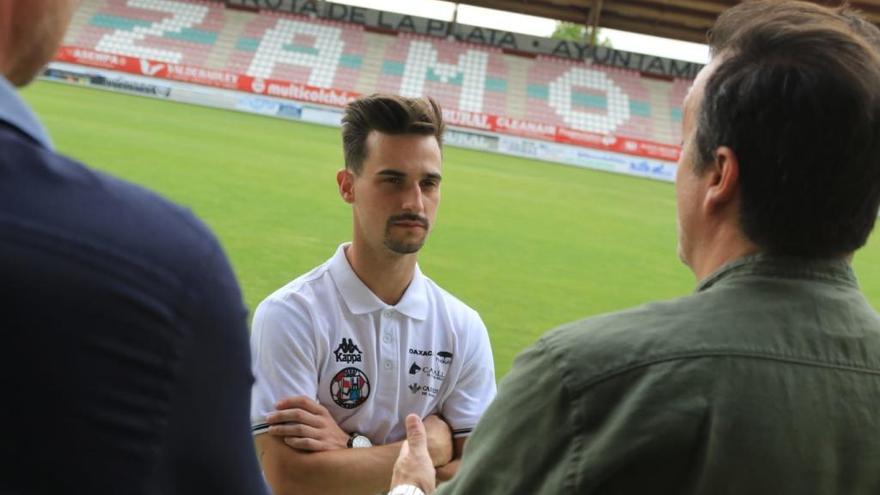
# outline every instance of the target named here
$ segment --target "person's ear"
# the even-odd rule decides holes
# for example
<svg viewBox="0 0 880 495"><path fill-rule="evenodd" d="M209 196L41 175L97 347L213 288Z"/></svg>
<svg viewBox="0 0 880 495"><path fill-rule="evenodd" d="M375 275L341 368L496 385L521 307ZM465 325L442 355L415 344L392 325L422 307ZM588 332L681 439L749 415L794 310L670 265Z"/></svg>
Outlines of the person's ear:
<svg viewBox="0 0 880 495"><path fill-rule="evenodd" d="M337 172L337 176L336 177L340 195L344 201L350 204L354 202L354 174L345 167Z"/></svg>
<svg viewBox="0 0 880 495"><path fill-rule="evenodd" d="M704 198L704 207L709 211L714 211L725 208L729 204L736 199L739 191L739 164L737 155L732 149L726 146L720 146L715 153L713 163L704 171L706 182L706 192Z"/></svg>

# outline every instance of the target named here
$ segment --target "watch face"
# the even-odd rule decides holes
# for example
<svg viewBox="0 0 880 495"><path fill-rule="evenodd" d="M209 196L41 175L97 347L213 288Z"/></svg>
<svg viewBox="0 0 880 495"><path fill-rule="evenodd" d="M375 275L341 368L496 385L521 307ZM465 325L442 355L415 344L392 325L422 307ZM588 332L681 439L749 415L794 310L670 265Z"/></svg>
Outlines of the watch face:
<svg viewBox="0 0 880 495"><path fill-rule="evenodd" d="M360 435L356 435L352 441L352 448L361 448L372 447L371 441L367 437Z"/></svg>

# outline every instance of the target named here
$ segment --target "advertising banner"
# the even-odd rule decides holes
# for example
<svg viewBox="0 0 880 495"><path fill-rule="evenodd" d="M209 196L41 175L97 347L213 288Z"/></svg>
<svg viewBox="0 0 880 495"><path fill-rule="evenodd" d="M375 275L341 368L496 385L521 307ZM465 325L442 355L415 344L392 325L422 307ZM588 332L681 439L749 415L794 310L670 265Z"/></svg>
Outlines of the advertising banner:
<svg viewBox="0 0 880 495"><path fill-rule="evenodd" d="M163 98L170 98L171 88L165 85L128 79L123 74L107 72L101 74L97 73L77 72L50 67L44 71L43 76L47 78L67 82L110 89L126 93Z"/></svg>
<svg viewBox="0 0 880 495"><path fill-rule="evenodd" d="M309 107L304 107L302 110L301 119L307 122L324 125L339 127L341 127L343 114L342 111L330 109L325 109Z"/></svg>
<svg viewBox="0 0 880 495"><path fill-rule="evenodd" d="M295 82L252 77L220 70L202 68L161 62L100 52L71 46L62 46L55 57L57 61L124 72L131 74L238 91L270 97L340 108L362 95L357 93L330 88L321 88ZM450 125L514 136L518 136L585 147L672 162L678 161L680 149L676 146L617 136L575 130L549 124L488 114L451 109L444 109L444 119ZM290 114L302 113L302 119L324 124L337 125L340 113L317 109L310 112L298 107L278 107L270 103L268 108L257 108L258 113ZM262 105L256 100L243 99L241 105Z"/></svg>
<svg viewBox="0 0 880 495"><path fill-rule="evenodd" d="M498 136L488 135L462 131L454 129L448 128L443 137L444 143L459 147L463 147L485 151L497 152L499 147L499 140Z"/></svg>
<svg viewBox="0 0 880 495"><path fill-rule="evenodd" d="M181 102L240 111L244 112L338 127L341 126L342 109L304 105L282 99L243 93L239 91L182 82L168 81L164 84L156 84L153 78L100 68L88 68L73 64L55 62L42 74L45 78L72 84L91 86L119 92L157 97L164 97ZM447 128L444 138L448 145L530 158L587 168L666 181L674 181L676 166L668 162L579 146L550 142L546 140L512 135L497 134L482 130L478 131L456 126Z"/></svg>

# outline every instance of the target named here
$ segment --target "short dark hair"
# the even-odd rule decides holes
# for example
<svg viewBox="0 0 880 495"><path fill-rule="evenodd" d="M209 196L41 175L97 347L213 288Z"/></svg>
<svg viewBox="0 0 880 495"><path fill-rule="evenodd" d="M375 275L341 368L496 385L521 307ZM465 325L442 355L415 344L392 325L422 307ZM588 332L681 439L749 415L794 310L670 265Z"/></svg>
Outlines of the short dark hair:
<svg viewBox="0 0 880 495"><path fill-rule="evenodd" d="M357 174L361 173L363 162L367 156L366 141L370 132L374 130L385 134L398 135L404 134L433 135L442 148L442 137L445 127L441 109L432 97L410 98L387 94L374 94L354 101L346 106L342 122L342 134L345 163L346 168Z"/></svg>
<svg viewBox="0 0 880 495"><path fill-rule="evenodd" d="M738 157L740 169L740 224L745 235L767 253L808 257L828 257L849 254L864 245L877 219L880 197L880 32L847 7L829 8L794 0L763 0L739 4L721 15L709 35L709 43L714 57L721 59L707 82L698 115L696 137L698 174L712 162L719 146L729 146Z"/></svg>

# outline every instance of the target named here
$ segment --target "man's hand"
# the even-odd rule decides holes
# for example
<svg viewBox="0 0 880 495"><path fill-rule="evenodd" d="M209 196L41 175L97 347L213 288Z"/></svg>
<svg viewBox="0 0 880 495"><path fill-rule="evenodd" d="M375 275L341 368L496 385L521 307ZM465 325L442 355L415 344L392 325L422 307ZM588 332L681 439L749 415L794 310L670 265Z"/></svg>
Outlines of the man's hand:
<svg viewBox="0 0 880 495"><path fill-rule="evenodd" d="M423 425L426 432L427 449L434 467L444 466L452 460L453 452L453 442L451 429L447 423L437 415L430 415L424 419ZM407 432L409 432L409 422L407 418Z"/></svg>
<svg viewBox="0 0 880 495"><path fill-rule="evenodd" d="M400 453L394 467L392 478L391 487L407 484L417 486L428 495L435 491L435 472L432 460L428 452L428 444L426 428L417 415L411 414L406 417L407 440L403 443Z"/></svg>
<svg viewBox="0 0 880 495"><path fill-rule="evenodd" d="M277 412L269 414L266 419L267 423L271 425L268 430L269 434L283 438L284 443L295 449L306 451L323 451L347 448L349 435L340 428L325 407L305 396L296 396L281 400L276 405Z"/></svg>

